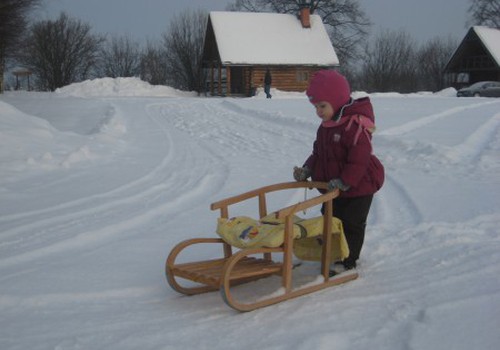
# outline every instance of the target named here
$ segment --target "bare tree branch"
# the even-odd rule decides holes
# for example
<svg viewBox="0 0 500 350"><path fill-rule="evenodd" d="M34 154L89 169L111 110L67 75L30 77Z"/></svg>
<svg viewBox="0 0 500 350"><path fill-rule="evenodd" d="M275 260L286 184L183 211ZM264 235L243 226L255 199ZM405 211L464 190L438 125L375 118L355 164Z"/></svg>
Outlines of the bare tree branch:
<svg viewBox="0 0 500 350"><path fill-rule="evenodd" d="M494 28L500 29L500 0L470 0L470 5L468 11L470 18L467 24L470 25L482 25Z"/></svg>
<svg viewBox="0 0 500 350"><path fill-rule="evenodd" d="M424 90L437 91L441 90L446 87L444 84L443 70L451 56L459 44L455 39L450 38L446 39L436 37L423 45L417 52L417 59L415 63L417 67L418 73L419 87Z"/></svg>
<svg viewBox="0 0 500 350"><path fill-rule="evenodd" d="M376 38L372 45L367 48L362 73L368 91L372 91L385 92L389 91L410 92L415 90L417 84L416 80L415 59L415 44L408 34L402 31L399 32L385 31Z"/></svg>
<svg viewBox="0 0 500 350"><path fill-rule="evenodd" d="M167 65L167 70L169 74L169 78L172 86L180 89L192 91L198 91L201 71L201 63L203 46L208 14L200 10L197 11L187 10L176 17L171 21L168 32L164 33L163 38L163 45L165 50Z"/></svg>
<svg viewBox="0 0 500 350"><path fill-rule="evenodd" d="M51 90L76 82L87 79L97 64L98 54L103 38L90 33L90 26L78 20L70 18L62 12L60 16L56 21L41 21L34 24L31 29L24 48L24 52L20 59L25 65L33 71L39 80L40 88Z"/></svg>
<svg viewBox="0 0 500 350"><path fill-rule="evenodd" d="M154 44L150 42L148 42L141 56L140 71L140 75L142 80L146 81L153 85L164 85L168 83L168 78L167 65L166 54L164 48Z"/></svg>
<svg viewBox="0 0 500 350"><path fill-rule="evenodd" d="M115 36L110 39L102 49L100 53L100 68L104 76L113 78L120 77L131 77L139 75L141 57L139 45L138 43L133 41L129 36L121 36L119 37Z"/></svg>

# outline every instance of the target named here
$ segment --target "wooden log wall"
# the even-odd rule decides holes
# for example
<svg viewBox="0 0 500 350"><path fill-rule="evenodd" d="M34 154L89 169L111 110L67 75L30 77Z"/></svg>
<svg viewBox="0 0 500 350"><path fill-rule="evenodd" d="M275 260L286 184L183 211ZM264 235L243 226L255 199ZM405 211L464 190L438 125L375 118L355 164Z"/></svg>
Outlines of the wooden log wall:
<svg viewBox="0 0 500 350"><path fill-rule="evenodd" d="M272 83L271 87L274 88L285 91L291 91L302 92L307 89L310 79L315 72L321 69L317 67L269 67L272 78ZM250 80L251 86L256 87L254 88L264 87L264 78L267 67L253 67L251 70L251 76Z"/></svg>
<svg viewBox="0 0 500 350"><path fill-rule="evenodd" d="M244 67L240 66L227 67L223 67L215 62L211 62L208 66L208 81L204 83L204 87L210 95L227 96L252 96L258 88L264 88L264 79L267 68L266 66L248 66ZM316 67L293 67L282 66L278 67L269 67L272 77L272 83L271 87L277 89L284 91L304 92L307 88L310 80L314 73L319 70L326 68ZM236 75L238 78L237 86L231 88L233 78L236 79Z"/></svg>

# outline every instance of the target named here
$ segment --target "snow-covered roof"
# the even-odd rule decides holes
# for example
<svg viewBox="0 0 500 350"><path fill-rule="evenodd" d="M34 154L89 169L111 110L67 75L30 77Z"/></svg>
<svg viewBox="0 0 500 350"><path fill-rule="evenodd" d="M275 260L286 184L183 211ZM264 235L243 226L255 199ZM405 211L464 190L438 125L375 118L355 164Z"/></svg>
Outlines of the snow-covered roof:
<svg viewBox="0 0 500 350"><path fill-rule="evenodd" d="M210 19L214 32L222 64L235 64L274 65L274 64L335 66L340 63L321 19L318 15L310 15L311 28L303 28L300 21L296 16L288 14L241 12L222 12L216 11L210 13Z"/></svg>
<svg viewBox="0 0 500 350"><path fill-rule="evenodd" d="M492 57L500 67L500 30L492 28L481 26L474 26L473 28L476 33L490 53Z"/></svg>

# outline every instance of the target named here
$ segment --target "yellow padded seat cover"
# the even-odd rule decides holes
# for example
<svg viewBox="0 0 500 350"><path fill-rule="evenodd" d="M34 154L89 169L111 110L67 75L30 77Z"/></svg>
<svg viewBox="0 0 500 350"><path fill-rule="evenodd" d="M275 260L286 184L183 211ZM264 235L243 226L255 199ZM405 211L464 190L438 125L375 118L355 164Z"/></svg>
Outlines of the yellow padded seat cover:
<svg viewBox="0 0 500 350"><path fill-rule="evenodd" d="M224 241L231 245L241 249L248 248L268 247L272 248L281 246L284 241L284 220L277 220L273 213L259 220L256 220L249 217L243 216L234 217L229 219L219 218L216 232ZM294 215L293 236L296 240L294 243L294 253L298 258L303 260L318 261L321 259L322 248L323 218L322 216L304 220ZM342 260L349 255L349 251L343 230L341 221L333 216L332 221L332 261Z"/></svg>

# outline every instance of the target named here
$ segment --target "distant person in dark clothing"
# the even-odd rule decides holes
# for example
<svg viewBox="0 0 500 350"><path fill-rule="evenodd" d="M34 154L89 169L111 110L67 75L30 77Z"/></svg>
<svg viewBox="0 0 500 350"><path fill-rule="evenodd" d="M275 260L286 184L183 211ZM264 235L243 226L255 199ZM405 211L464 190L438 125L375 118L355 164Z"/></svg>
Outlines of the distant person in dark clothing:
<svg viewBox="0 0 500 350"><path fill-rule="evenodd" d="M272 79L271 74L269 69L267 69L266 72L264 80L264 90L266 94L266 98L270 98L269 99L273 96L270 93L271 86L272 82Z"/></svg>

